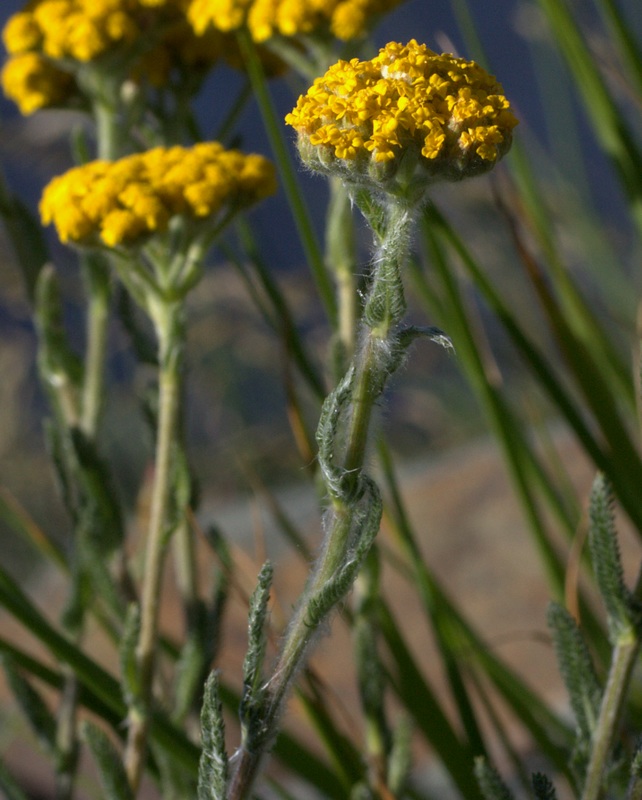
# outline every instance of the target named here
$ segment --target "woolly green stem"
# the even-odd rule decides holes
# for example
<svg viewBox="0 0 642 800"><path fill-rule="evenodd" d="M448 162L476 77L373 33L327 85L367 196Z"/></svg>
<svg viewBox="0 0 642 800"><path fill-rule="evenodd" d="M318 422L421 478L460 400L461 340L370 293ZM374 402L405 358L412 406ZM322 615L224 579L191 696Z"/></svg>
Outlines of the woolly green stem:
<svg viewBox="0 0 642 800"><path fill-rule="evenodd" d="M125 765L132 792L137 793L143 771L150 718L158 626L159 599L164 558L168 533L168 515L171 487L171 457L176 443L182 358L182 309L179 301L160 301L152 305L151 312L159 343L159 402L155 462L155 473L147 537L141 603L141 620L137 651L138 679L141 695L129 712L129 728L125 759Z"/></svg>
<svg viewBox="0 0 642 800"><path fill-rule="evenodd" d="M632 673L640 648L640 642L633 628L620 635L614 648L607 682L601 704L599 716L592 738L591 754L586 775L586 779L581 800L597 800L602 794L604 786L604 775L621 718L621 714L628 692Z"/></svg>
<svg viewBox="0 0 642 800"><path fill-rule="evenodd" d="M319 427L320 459L332 462L323 468L331 501L324 547L305 589L287 633L277 665L268 687L261 728L265 732L258 742L244 742L237 757L238 761L228 792L228 800L242 800L250 795L263 755L276 735L276 727L293 680L305 662L318 630L349 590L350 585L337 586L337 577L346 571L358 548L360 535L364 535L365 519L376 503L376 499L367 493L363 467L373 409L389 377L401 360L396 354L398 344L396 327L403 315L405 306L399 268L405 259L413 215L393 203L388 209L386 230L375 258L370 292L366 301L360 344L356 349L349 375L343 381L352 387L344 404L341 386L326 399L325 415L338 420L333 426L331 442L325 441L323 417ZM367 522L378 527L380 507Z"/></svg>
<svg viewBox="0 0 642 800"><path fill-rule="evenodd" d="M107 341L107 331L111 293L108 265L104 263L102 258L89 256L85 265L89 299L87 325L87 345L81 403L81 428L86 435L93 439L97 432L99 418L103 400L104 366Z"/></svg>
<svg viewBox="0 0 642 800"><path fill-rule="evenodd" d="M357 298L355 274L355 248L350 196L344 184L334 175L329 181L330 197L327 214L325 248L328 267L334 274L337 293L337 345L339 350L334 359L338 376L342 375L354 355L357 317Z"/></svg>
<svg viewBox="0 0 642 800"><path fill-rule="evenodd" d="M96 127L97 158L101 159L110 160L122 155L121 138L123 134L120 116L116 107L116 102L111 98L104 95L115 95L117 90L110 86L105 93L104 86L100 96L95 96L92 110Z"/></svg>

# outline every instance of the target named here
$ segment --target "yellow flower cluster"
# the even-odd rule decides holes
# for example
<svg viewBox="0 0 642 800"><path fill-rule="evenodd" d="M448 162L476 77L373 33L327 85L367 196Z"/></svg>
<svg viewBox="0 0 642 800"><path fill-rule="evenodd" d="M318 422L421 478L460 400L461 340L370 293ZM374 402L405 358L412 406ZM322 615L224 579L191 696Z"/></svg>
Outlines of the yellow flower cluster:
<svg viewBox="0 0 642 800"><path fill-rule="evenodd" d="M103 61L104 67L112 76L114 69L124 70L124 77L156 86L165 86L173 69L189 71L190 75L208 70L218 59L224 59L234 67L242 67L236 36L211 28L198 35L186 18L187 0L29 0L24 9L10 17L3 31L3 40L10 57L2 71L1 80L4 93L17 103L23 113L28 114L41 108L63 104L77 88L74 80L67 76L75 75L81 66L118 53L118 60ZM282 71L283 64L272 55L260 52L268 75Z"/></svg>
<svg viewBox="0 0 642 800"><path fill-rule="evenodd" d="M301 96L286 120L299 133L299 149L307 164L323 171L345 172L345 178L370 177L379 165L381 174L389 175L403 163L412 165L413 177L425 180L454 180L490 169L510 147L513 129L517 122L499 83L476 63L446 54L439 55L413 40L406 45L390 42L370 61L340 61L314 82L306 95Z"/></svg>
<svg viewBox="0 0 642 800"><path fill-rule="evenodd" d="M210 25L224 31L235 30L246 23L254 40L260 43L266 41L276 34L288 37L310 33L319 29L328 29L338 38L345 41L363 35L371 25L373 18L390 10L403 0L190 0L187 14L196 32L202 32Z"/></svg>
<svg viewBox="0 0 642 800"><path fill-rule="evenodd" d="M17 103L22 113L29 114L39 109L68 103L73 95L79 96L74 76L75 67L95 60L119 48L133 47L143 36L154 43L155 30L181 19L186 24L184 14L179 14L181 0L78 0L29 0L21 11L10 17L2 32L5 47L10 56L2 71L1 80L4 93ZM158 61L163 64L162 54Z"/></svg>
<svg viewBox="0 0 642 800"><path fill-rule="evenodd" d="M87 62L95 59L122 43L130 43L147 34L152 13L177 11L184 0L30 0L23 10L10 18L3 31L4 44L10 55L34 51L55 60L70 59L81 62Z"/></svg>
<svg viewBox="0 0 642 800"><path fill-rule="evenodd" d="M142 243L153 233L165 231L172 216L182 215L195 221L209 221L223 210L230 211L253 204L276 190L274 165L262 156L224 149L218 142L199 143L191 148L176 147L157 148L112 162L99 160L74 168L51 181L44 191L40 206L41 217L44 224L54 223L61 241L87 245L128 246Z"/></svg>

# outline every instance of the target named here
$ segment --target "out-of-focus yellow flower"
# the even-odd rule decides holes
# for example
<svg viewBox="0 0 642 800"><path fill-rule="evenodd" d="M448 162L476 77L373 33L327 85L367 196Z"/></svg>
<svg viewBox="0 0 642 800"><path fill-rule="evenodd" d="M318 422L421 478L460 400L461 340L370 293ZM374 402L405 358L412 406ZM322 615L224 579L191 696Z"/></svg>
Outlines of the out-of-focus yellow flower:
<svg viewBox="0 0 642 800"><path fill-rule="evenodd" d="M130 42L143 33L136 12L140 10L142 4L128 0L30 0L23 10L9 20L3 32L3 39L8 52L13 54L37 49L44 55L56 59L68 58L83 62L97 58L120 42Z"/></svg>
<svg viewBox="0 0 642 800"><path fill-rule="evenodd" d="M25 53L11 57L5 65L0 75L0 80L4 94L17 104L22 114L28 115L42 108L65 105L70 98L76 94L74 80L70 74L59 69L46 59L35 53Z"/></svg>
<svg viewBox="0 0 642 800"><path fill-rule="evenodd" d="M347 40L363 35L371 25L374 18L398 5L403 0L189 0L188 17L197 32L202 32L212 25L220 30L231 31L247 24L253 39L259 43L266 41L276 34L291 37L301 34L308 34L316 30L331 31L338 39Z"/></svg>
<svg viewBox="0 0 642 800"><path fill-rule="evenodd" d="M29 0L23 9L9 19L2 33L5 46L10 56L5 68L12 80L11 91L6 83L5 93L17 102L22 112L27 113L62 102L61 81L54 82L55 69L74 75L86 64L103 65L106 72L113 78L115 69L121 71L123 80L127 78L161 87L169 82L173 73L188 73L191 79L204 73L220 59L239 69L243 65L235 35L210 27L198 34L188 20L186 13L189 0ZM285 67L280 60L263 49L259 54L269 75L278 74ZM32 68L27 81L27 66ZM42 59L51 62L48 69ZM38 86L38 97L33 86Z"/></svg>
<svg viewBox="0 0 642 800"><path fill-rule="evenodd" d="M508 151L512 140L512 130L517 123L500 83L476 63L446 54L440 55L413 40L406 45L390 42L370 61L340 61L314 82L306 95L302 95L285 121L297 130L299 149L305 162L314 169L339 174L351 181L380 181L382 186L401 180L404 185L457 179L487 171Z"/></svg>
<svg viewBox="0 0 642 800"><path fill-rule="evenodd" d="M96 161L74 168L51 181L44 191L40 206L41 217L44 224L54 223L61 241L86 245L129 246L141 243L153 233L165 231L172 216L183 215L195 221L212 221L224 209L230 211L250 205L273 193L276 187L275 171L271 162L259 155L224 149L218 142L196 144L193 148L176 147L155 149L123 158L115 162Z"/></svg>

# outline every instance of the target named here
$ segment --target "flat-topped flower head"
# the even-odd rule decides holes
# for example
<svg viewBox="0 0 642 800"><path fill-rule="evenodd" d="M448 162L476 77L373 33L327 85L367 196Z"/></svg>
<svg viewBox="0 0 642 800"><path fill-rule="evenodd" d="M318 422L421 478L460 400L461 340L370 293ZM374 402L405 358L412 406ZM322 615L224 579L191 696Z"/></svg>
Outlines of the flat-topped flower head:
<svg viewBox="0 0 642 800"><path fill-rule="evenodd" d="M44 190L40 206L43 224L54 224L61 240L87 246L136 246L142 244L152 235L166 230L172 218L181 215L196 224L200 222L212 225L224 214L253 204L276 191L276 180L273 165L264 156L225 149L218 142L200 143L191 148L179 147L157 148L112 162L101 160L90 162L53 179Z"/></svg>
<svg viewBox="0 0 642 800"><path fill-rule="evenodd" d="M510 148L513 128L518 124L500 84L475 62L445 54L438 54L413 40L406 45L390 42L370 61L340 61L328 69L298 101L285 121L297 130L299 151L305 163L314 169L341 176L348 182L374 184L382 190L414 199L432 182L447 180L452 181L489 171Z"/></svg>
<svg viewBox="0 0 642 800"><path fill-rule="evenodd" d="M203 31L210 25L225 31L233 31L246 24L255 42L264 42L276 35L291 37L319 32L325 34L329 33L344 41L364 35L372 25L373 19L397 6L403 0L189 0L188 16L197 31Z"/></svg>

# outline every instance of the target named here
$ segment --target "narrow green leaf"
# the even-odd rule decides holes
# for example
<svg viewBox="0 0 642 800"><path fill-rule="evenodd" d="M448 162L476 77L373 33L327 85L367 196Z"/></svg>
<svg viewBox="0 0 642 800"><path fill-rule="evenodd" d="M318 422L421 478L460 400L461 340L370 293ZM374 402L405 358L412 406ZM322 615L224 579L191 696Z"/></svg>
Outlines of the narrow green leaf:
<svg viewBox="0 0 642 800"><path fill-rule="evenodd" d="M76 392L82 381L82 363L70 346L64 328L61 302L57 275L52 265L47 265L40 272L36 289L36 300L35 319L40 341L38 361L41 374L45 384L58 397L63 390L71 393Z"/></svg>
<svg viewBox="0 0 642 800"><path fill-rule="evenodd" d="M183 764L175 760L168 758L162 747L152 740L150 746L153 762L151 769L157 768L157 780L160 796L164 800L183 800L197 797L197 776L190 771L185 769Z"/></svg>
<svg viewBox="0 0 642 800"><path fill-rule="evenodd" d="M312 362L304 346L296 325L294 316L285 297L276 280L272 271L261 256L256 239L248 222L242 218L237 221L237 229L246 254L265 293L272 304L273 314L266 314L264 309L264 316L270 325L276 329L283 337L288 353L292 355L298 366L301 373L316 396L322 399L326 393L324 384L317 368ZM235 263L243 275L242 265L235 259ZM228 249L224 252L230 255Z"/></svg>
<svg viewBox="0 0 642 800"><path fill-rule="evenodd" d="M259 574L257 584L250 600L248 627L248 646L243 665L243 693L239 713L242 723L244 740L250 743L246 745L250 750L252 745L262 739L266 733L263 716L264 712L265 691L263 677L263 665L267 643L267 632L266 627L273 574L271 562L265 562Z"/></svg>
<svg viewBox="0 0 642 800"><path fill-rule="evenodd" d="M106 671L57 631L40 613L5 570L0 565L0 603L35 636L44 643L53 655L61 661L70 665L81 682L109 709L118 716L120 723L127 716L127 708L122 699L120 687L117 681ZM163 714L156 711L152 716L151 734L163 748L167 755L180 761L196 774L198 756L197 749L181 730L172 725Z"/></svg>
<svg viewBox="0 0 642 800"><path fill-rule="evenodd" d="M51 688L60 691L64 688L65 680L61 673L51 669L40 661L34 658L13 644L0 637L0 655L9 657L21 670L42 682ZM79 693L79 703L115 728L121 724L123 718L118 715L85 686L81 686Z"/></svg>
<svg viewBox="0 0 642 800"><path fill-rule="evenodd" d="M572 739L567 728L526 684L495 656L487 644L465 620L423 560L405 511L392 469L392 464L385 448L381 446L380 453L389 490L393 499L394 519L393 532L397 534L413 568L413 583L419 590L428 614L432 615L431 607L436 606L448 621L448 625L456 627L459 640L458 651L465 653L466 663L477 662L481 670L496 687L516 716L530 732L540 748L557 768L572 781L572 776L568 768L566 756L561 745L566 744L570 747Z"/></svg>
<svg viewBox="0 0 642 800"><path fill-rule="evenodd" d="M352 637L357 679L365 727L365 737L367 752L371 760L386 763L391 745L391 734L388 724L385 706L386 698L385 672L382 665L379 649L379 633L376 612L380 587L379 582L380 567L378 550L374 546L368 554L355 585L353 596L353 604Z"/></svg>
<svg viewBox="0 0 642 800"><path fill-rule="evenodd" d="M475 760L475 774L479 784L482 793L485 800L514 800L513 794L503 781L496 770L483 758L479 758Z"/></svg>
<svg viewBox="0 0 642 800"><path fill-rule="evenodd" d="M462 742L454 729L437 697L426 681L401 634L399 625L389 610L381 601L378 617L380 621L382 635L387 645L391 666L388 678L390 684L414 722L417 728L435 750L453 782L467 800L473 800L480 796L472 771L472 761L475 754L466 742Z"/></svg>
<svg viewBox="0 0 642 800"><path fill-rule="evenodd" d="M220 800L225 797L228 778L228 759L225 747L225 726L223 714L223 708L217 672L213 671L208 678L205 685L201 719L202 749L199 763L198 784L197 794L198 800Z"/></svg>
<svg viewBox="0 0 642 800"><path fill-rule="evenodd" d="M577 86L584 100L584 104L591 120L597 137L602 147L612 160L624 189L630 201L633 215L638 227L642 232L642 157L626 120L616 106L598 69L595 57L588 47L586 38L564 0L540 0L540 4L546 14L552 29L575 77Z"/></svg>
<svg viewBox="0 0 642 800"><path fill-rule="evenodd" d="M639 612L635 613L631 594L625 585L615 525L613 489L605 477L600 472L596 477L593 484L589 509L589 544L591 555L591 560L602 598L607 610L609 628L613 642L617 641L619 635L635 626Z"/></svg>
<svg viewBox="0 0 642 800"><path fill-rule="evenodd" d="M45 532L34 520L13 494L6 487L0 486L0 517L8 526L41 555L64 571L68 571L66 556L61 547L51 540Z"/></svg>
<svg viewBox="0 0 642 800"><path fill-rule="evenodd" d="M178 725L183 720L194 706L201 691L206 670L206 665L210 664L212 660L208 657L211 648L210 633L211 625L208 625L207 610L204 603L199 600L194 605L191 611L190 628L176 664L174 684L174 707L172 713L172 718Z"/></svg>
<svg viewBox="0 0 642 800"><path fill-rule="evenodd" d="M475 743L481 755L484 748L482 734L474 726L476 717L467 715L471 704L462 676L458 676L457 658L459 653L465 654L465 665L477 660L482 672L489 675L514 711L536 738L540 747L553 759L559 768L564 768L565 760L560 754L558 742L552 738L553 732L564 739L564 730L557 719L525 684L493 655L492 651L460 614L423 559L421 552L404 507L389 453L382 442L379 452L389 493L391 497L391 507L394 523L392 529L412 566L413 584L419 593L428 619L440 620L441 630L437 642L441 649L443 659L449 670L448 674L456 703L471 742Z"/></svg>
<svg viewBox="0 0 642 800"><path fill-rule="evenodd" d="M631 776L627 792L627 796L626 800L642 800L642 750L639 746L633 758L630 770Z"/></svg>
<svg viewBox="0 0 642 800"><path fill-rule="evenodd" d="M378 533L382 514L382 500L377 485L367 476L361 473L360 482L363 488L363 495L358 506L352 510L350 537L355 544L353 550L333 576L313 594L308 598L306 608L306 624L312 629L316 629L326 616L346 595L354 583L362 563Z"/></svg>
<svg viewBox="0 0 642 800"><path fill-rule="evenodd" d="M638 499L640 482L634 477L642 468L639 457L633 451L628 433L624 430L620 419L610 419L602 400L607 394L606 407L613 403L602 377L596 378L601 386L600 401L590 395L592 390L588 373L574 364L572 370L582 382L583 391L595 413L616 440L626 439L622 456L613 444L610 451L602 446L586 422L586 412L580 409L552 368L550 360L543 356L526 334L515 317L452 228L433 205L425 210L424 229L430 243L433 229L451 245L537 379L538 384L548 395L570 426L597 467L609 477L620 501L637 526L642 530L642 512ZM475 378L475 388L484 398L484 386L493 389L482 368L477 367L469 373ZM551 507L569 530L574 531L576 521L570 521L554 501L555 493L546 488ZM430 251L436 256L435 264L446 279L452 271L438 249ZM543 489L547 486L544 477L531 458L532 476ZM449 333L454 336L459 356L463 359L463 344L449 327ZM470 326L465 321L460 330L470 338ZM511 440L503 435L499 440L508 447ZM501 424L501 414L494 413L491 418ZM582 365L591 360L584 350ZM592 376L596 369L589 365L588 369Z"/></svg>
<svg viewBox="0 0 642 800"><path fill-rule="evenodd" d="M414 727L408 714L403 713L393 730L391 748L388 761L387 785L394 796L404 796L412 765L412 736Z"/></svg>
<svg viewBox="0 0 642 800"><path fill-rule="evenodd" d="M134 796L129 786L121 755L104 731L92 723L84 722L80 733L90 749L98 767L100 784L104 793L105 800L134 800Z"/></svg>
<svg viewBox="0 0 642 800"><path fill-rule="evenodd" d="M76 479L81 486L83 494L80 511L81 517L79 521L88 536L92 538L94 549L105 558L117 549L124 540L124 526L121 507L114 484L112 475L104 459L99 455L95 443L81 432L77 427L71 431L71 439L77 464Z"/></svg>
<svg viewBox="0 0 642 800"><path fill-rule="evenodd" d="M329 713L327 701L318 691L317 682L313 674L307 670L308 688L297 690L297 696L331 760L346 792L357 782L364 777L364 762L363 755L351 739L341 732Z"/></svg>
<svg viewBox="0 0 642 800"><path fill-rule="evenodd" d="M626 69L626 75L637 89L637 93L642 93L642 51L639 40L635 36L635 29L625 17L623 12L614 0L596 0L596 4L607 24L611 34L611 40L616 44Z"/></svg>
<svg viewBox="0 0 642 800"><path fill-rule="evenodd" d="M588 648L575 621L568 611L557 603L551 603L548 612L548 621L554 640L560 671L569 695L570 702L578 728L578 747L590 746L590 739L597 721L602 692Z"/></svg>
<svg viewBox="0 0 642 800"><path fill-rule="evenodd" d="M3 656L2 661L11 691L44 751L55 760L57 756L56 732L57 728L55 717L40 695L16 668L11 657Z"/></svg>
<svg viewBox="0 0 642 800"><path fill-rule="evenodd" d="M33 305L36 295L36 288L41 269L49 260L49 254L43 233L43 228L19 198L12 195L6 183L4 174L0 171L0 213L21 271L28 299Z"/></svg>
<svg viewBox="0 0 642 800"><path fill-rule="evenodd" d="M121 322L130 339L137 361L142 364L148 364L152 366L158 366L157 344L151 332L143 324L137 314L137 307L132 301L128 292L119 284L116 293L116 311Z"/></svg>

